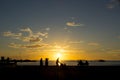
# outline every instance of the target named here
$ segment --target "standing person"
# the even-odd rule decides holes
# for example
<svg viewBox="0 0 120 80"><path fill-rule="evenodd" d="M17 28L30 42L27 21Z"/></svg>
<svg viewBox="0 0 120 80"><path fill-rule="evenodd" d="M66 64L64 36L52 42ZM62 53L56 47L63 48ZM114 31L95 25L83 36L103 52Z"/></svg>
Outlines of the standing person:
<svg viewBox="0 0 120 80"><path fill-rule="evenodd" d="M40 66L43 66L43 61L41 57L40 62Z"/></svg>
<svg viewBox="0 0 120 80"><path fill-rule="evenodd" d="M79 60L78 62L78 66L83 66L83 64L82 60Z"/></svg>
<svg viewBox="0 0 120 80"><path fill-rule="evenodd" d="M85 62L86 67L87 66L89 65L89 64L87 60Z"/></svg>
<svg viewBox="0 0 120 80"><path fill-rule="evenodd" d="M48 58L46 58L45 61L45 66L48 66Z"/></svg>
<svg viewBox="0 0 120 80"><path fill-rule="evenodd" d="M56 66L59 66L59 58L57 58L56 62Z"/></svg>

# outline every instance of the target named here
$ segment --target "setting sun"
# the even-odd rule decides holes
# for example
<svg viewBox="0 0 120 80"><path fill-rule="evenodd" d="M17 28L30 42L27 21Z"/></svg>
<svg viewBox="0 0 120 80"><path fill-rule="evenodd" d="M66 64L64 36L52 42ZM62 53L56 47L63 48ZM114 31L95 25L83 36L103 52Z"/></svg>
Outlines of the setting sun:
<svg viewBox="0 0 120 80"><path fill-rule="evenodd" d="M62 56L62 54L61 53L57 53L56 56L56 58L61 58Z"/></svg>
<svg viewBox="0 0 120 80"><path fill-rule="evenodd" d="M53 57L55 61L57 58L60 58L60 60L64 60L65 58L65 52L66 52L64 48L65 47L60 46L56 44L53 48L53 50L52 50L54 54L53 53L54 57Z"/></svg>
<svg viewBox="0 0 120 80"><path fill-rule="evenodd" d="M65 59L64 58L64 53L58 51L58 52L55 53L54 56L55 59L59 58L61 60Z"/></svg>

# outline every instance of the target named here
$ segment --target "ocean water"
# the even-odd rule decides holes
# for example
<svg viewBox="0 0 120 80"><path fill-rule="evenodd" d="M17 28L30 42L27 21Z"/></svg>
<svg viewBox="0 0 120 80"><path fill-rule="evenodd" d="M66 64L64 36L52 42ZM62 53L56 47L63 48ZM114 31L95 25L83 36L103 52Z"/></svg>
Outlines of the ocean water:
<svg viewBox="0 0 120 80"><path fill-rule="evenodd" d="M88 60L89 66L120 66L120 61L107 61L103 62L95 61L89 61ZM40 65L40 62L38 61L34 62L18 62L17 65L22 65L20 66L25 65L23 66L28 65ZM67 66L77 66L78 62L79 61L73 61L75 60L71 61L63 61L61 62L67 65L65 66L69 65ZM56 62L54 61L49 61L48 65L51 66L57 65L56 64ZM46 62L44 61L43 60L43 65L46 65L44 63Z"/></svg>

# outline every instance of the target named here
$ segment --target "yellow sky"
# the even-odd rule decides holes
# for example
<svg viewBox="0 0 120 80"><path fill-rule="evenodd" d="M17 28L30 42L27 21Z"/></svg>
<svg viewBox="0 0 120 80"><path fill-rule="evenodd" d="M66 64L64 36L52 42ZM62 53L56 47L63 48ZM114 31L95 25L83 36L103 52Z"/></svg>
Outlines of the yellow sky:
<svg viewBox="0 0 120 80"><path fill-rule="evenodd" d="M17 46L14 46L14 48L12 47L3 48L3 51L5 52L0 51L0 56L11 57L9 58L20 59L24 59L39 60L41 58L46 59L44 58L49 58L49 60L56 60L59 56L60 60L77 60L81 59L94 60L102 59L109 60L119 60L119 50L110 50L110 49L106 51L107 50L102 49L104 50L100 50L101 48L97 45L99 44L92 43L87 45L93 45L89 47L88 46L84 47L81 47L75 48L74 45L64 44L65 45L58 43L60 44L54 43L54 45L50 45L50 46L48 45L42 48L30 48L32 47L28 48L29 47L25 48L17 48ZM83 46L85 45L80 44ZM39 47L38 44L37 46ZM36 47L35 45L34 47ZM95 50L92 50L93 49Z"/></svg>

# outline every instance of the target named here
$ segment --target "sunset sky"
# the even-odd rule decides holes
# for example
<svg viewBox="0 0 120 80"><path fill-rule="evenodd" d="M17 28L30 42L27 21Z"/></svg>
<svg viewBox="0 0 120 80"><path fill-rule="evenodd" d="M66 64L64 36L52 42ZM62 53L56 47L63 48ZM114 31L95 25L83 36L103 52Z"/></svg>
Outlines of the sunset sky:
<svg viewBox="0 0 120 80"><path fill-rule="evenodd" d="M0 56L11 57L11 58L20 59L34 59L38 60L41 58L48 58L51 60L56 60L58 56L59 58L65 60L76 60L81 59L94 60L98 59L113 60L120 60L120 0L0 0Z"/></svg>

